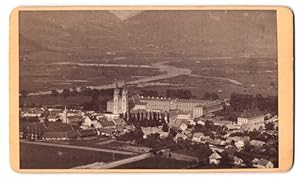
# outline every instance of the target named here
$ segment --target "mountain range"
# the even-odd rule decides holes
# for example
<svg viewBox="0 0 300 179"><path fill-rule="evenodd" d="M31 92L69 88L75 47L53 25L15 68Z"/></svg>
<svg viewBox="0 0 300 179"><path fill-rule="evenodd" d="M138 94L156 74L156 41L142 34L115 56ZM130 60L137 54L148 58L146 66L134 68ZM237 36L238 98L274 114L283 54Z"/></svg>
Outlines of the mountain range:
<svg viewBox="0 0 300 179"><path fill-rule="evenodd" d="M19 14L20 19L19 23L20 53L21 58L41 58L43 55L35 55L42 52L83 57L98 57L111 52L141 54L146 53L159 54L164 52L175 53L187 56L212 57L240 57L273 58L277 58L277 44L276 11L236 11L238 10L230 11L218 10L210 11L204 10L198 11L170 10L160 11L148 10L136 13L123 13L104 11L24 11ZM126 17L121 15L126 14Z"/></svg>

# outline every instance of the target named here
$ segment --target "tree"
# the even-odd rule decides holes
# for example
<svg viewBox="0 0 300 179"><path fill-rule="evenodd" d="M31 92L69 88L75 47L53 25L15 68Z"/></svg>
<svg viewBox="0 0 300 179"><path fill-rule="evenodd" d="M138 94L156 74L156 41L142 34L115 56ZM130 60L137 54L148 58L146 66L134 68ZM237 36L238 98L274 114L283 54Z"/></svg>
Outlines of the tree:
<svg viewBox="0 0 300 179"><path fill-rule="evenodd" d="M162 129L164 133L165 132L168 132L169 130L169 128L167 124L164 124Z"/></svg>
<svg viewBox="0 0 300 179"><path fill-rule="evenodd" d="M211 92L211 96L210 100L214 100L212 101L219 99L220 99L217 93L213 92L212 94Z"/></svg>
<svg viewBox="0 0 300 179"><path fill-rule="evenodd" d="M274 128L274 124L272 122L265 124L266 131L267 130L273 130Z"/></svg>
<svg viewBox="0 0 300 179"><path fill-rule="evenodd" d="M23 89L23 90L20 91L20 95L23 97L26 97L28 93L27 91Z"/></svg>
<svg viewBox="0 0 300 179"><path fill-rule="evenodd" d="M53 89L51 91L51 95L54 96L58 96L59 94L59 92L57 90Z"/></svg>
<svg viewBox="0 0 300 179"><path fill-rule="evenodd" d="M203 99L208 100L212 100L213 101L219 99L220 99L217 93L216 92L208 93L210 92L205 92L203 96Z"/></svg>
<svg viewBox="0 0 300 179"><path fill-rule="evenodd" d="M62 93L63 97L66 98L70 96L70 90L68 89L64 89Z"/></svg>
<svg viewBox="0 0 300 179"><path fill-rule="evenodd" d="M77 88L76 87L72 87L70 91L70 95L72 96L76 96L78 93Z"/></svg>

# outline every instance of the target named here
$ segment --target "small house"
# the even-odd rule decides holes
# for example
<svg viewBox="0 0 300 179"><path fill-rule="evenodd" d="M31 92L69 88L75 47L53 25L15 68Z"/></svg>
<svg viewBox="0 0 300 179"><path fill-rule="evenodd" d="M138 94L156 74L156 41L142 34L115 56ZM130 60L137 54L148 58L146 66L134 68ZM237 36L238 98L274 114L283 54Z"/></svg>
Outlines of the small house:
<svg viewBox="0 0 300 179"><path fill-rule="evenodd" d="M193 136L192 141L195 142L200 143L204 136L204 134L200 132L196 133L194 133Z"/></svg>
<svg viewBox="0 0 300 179"><path fill-rule="evenodd" d="M219 164L221 159L222 159L222 156L217 152L213 152L209 157L209 164L214 165L218 165Z"/></svg>

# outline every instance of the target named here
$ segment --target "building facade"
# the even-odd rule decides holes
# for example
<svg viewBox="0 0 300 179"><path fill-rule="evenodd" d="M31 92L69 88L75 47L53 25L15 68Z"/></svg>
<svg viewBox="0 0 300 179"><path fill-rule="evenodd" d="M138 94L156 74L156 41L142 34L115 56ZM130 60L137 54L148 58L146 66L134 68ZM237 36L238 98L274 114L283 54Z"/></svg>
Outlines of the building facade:
<svg viewBox="0 0 300 179"><path fill-rule="evenodd" d="M138 101L145 104L145 109L148 111L164 111L168 112L172 110L178 110L186 112L192 112L193 114L193 118L200 117L207 114L218 111L223 109L223 105L221 101L217 100L215 101L205 100L185 99L175 99L160 97L148 97L138 96Z"/></svg>
<svg viewBox="0 0 300 179"><path fill-rule="evenodd" d="M116 84L116 86L114 90L113 99L108 101L107 104L107 111L110 112L111 112L116 115L119 114L123 114L127 112L128 110L128 91L125 84L124 83L123 87L118 87L118 84Z"/></svg>

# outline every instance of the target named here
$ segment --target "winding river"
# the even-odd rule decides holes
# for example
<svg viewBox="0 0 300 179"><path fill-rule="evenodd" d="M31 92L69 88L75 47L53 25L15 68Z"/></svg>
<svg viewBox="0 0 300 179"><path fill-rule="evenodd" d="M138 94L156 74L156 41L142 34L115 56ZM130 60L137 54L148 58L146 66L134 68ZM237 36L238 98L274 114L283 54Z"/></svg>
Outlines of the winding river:
<svg viewBox="0 0 300 179"><path fill-rule="evenodd" d="M119 67L128 68L132 67L145 68L155 68L159 69L160 72L164 72L165 73L159 75L153 76L148 76L135 80L127 81L126 84L133 85L135 85L141 83L145 83L160 80L171 78L182 75L187 75L187 76L203 78L222 80L232 83L236 85L241 85L242 83L238 81L232 79L221 77L212 76L200 75L192 75L192 70L191 70L187 68L182 68L173 66L166 64L170 61L167 61L163 62L154 63L151 65L138 65L116 64L88 64L84 63L62 62L56 63L54 64L61 65L73 65L84 66L91 67L89 66L110 67ZM89 88L98 89L110 89L115 87L115 83L111 83L109 84L98 86L88 86ZM30 95L38 95L51 94L51 91L41 91L39 92L27 94ZM57 89L57 91L61 93L63 89ZM77 90L81 89L77 86Z"/></svg>

